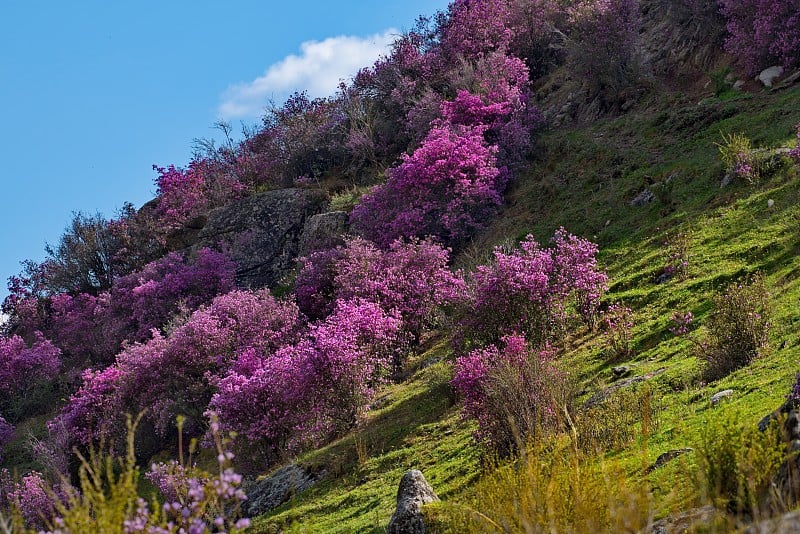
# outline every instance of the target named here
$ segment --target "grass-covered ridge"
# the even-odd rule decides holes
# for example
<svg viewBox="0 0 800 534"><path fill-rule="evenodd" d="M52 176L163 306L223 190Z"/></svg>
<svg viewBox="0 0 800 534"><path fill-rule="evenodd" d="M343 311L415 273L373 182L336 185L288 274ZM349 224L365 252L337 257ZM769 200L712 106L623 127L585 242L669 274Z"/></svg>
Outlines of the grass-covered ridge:
<svg viewBox="0 0 800 534"><path fill-rule="evenodd" d="M560 362L579 376L587 398L613 382L611 366L628 365L636 376L666 369L650 381L661 407L655 432L639 436L623 450L583 460L594 490L614 493L618 476L627 480L632 502L618 503L620 509L646 522L710 501L697 480L698 451L719 420L734 417L745 431L784 401L798 372L797 302L800 297L797 268L800 185L797 166L786 163L754 185L739 182L720 188L725 172L716 149L724 134L741 131L759 148L793 147L800 88L756 94L729 94L701 99L655 91L627 115L545 134L540 141L537 159L527 168L508 198L509 208L460 258L464 266L487 255L492 245L532 234L544 242L560 225L601 243L601 261L612 283L605 302L621 301L634 311L632 350L628 357L610 358L602 333L583 329L565 339ZM429 512L435 529L460 531L448 521L484 503L481 514L504 509L485 504L486 491L499 501L514 498L514 491L531 490L513 472L488 468L470 437L471 426L459 417L448 387L451 355L444 344L422 357L445 357L445 362L423 369L385 393L388 403L370 415L363 428L326 448L297 459L303 466L334 466L322 484L255 522L256 531L268 532L276 527L299 532L383 531L393 509L397 481L406 469L420 468L444 501ZM714 296L731 282L755 272L764 274L773 310L769 349L763 357L722 379L706 383L696 344L703 339ZM679 231L688 234L689 265L686 277L655 283L666 262L664 240ZM691 311L695 317L689 338L672 335L670 317L674 311ZM669 178L668 191L642 207L629 204L639 192ZM665 451L690 447L696 449L650 473L645 470ZM569 462L569 447L562 443L548 461ZM712 408L711 395L732 388L734 395ZM720 517L716 521L722 530L734 527L736 519ZM491 530L491 521L468 523L471 529ZM366 444L366 455L359 460L357 443ZM606 478L592 479L597 468ZM541 444L530 455L541 454Z"/></svg>

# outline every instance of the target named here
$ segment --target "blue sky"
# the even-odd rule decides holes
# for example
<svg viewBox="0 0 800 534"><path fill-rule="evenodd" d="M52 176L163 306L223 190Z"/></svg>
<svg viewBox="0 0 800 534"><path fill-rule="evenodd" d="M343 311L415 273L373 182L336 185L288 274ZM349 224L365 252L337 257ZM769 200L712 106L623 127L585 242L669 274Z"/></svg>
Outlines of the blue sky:
<svg viewBox="0 0 800 534"><path fill-rule="evenodd" d="M186 165L191 155L193 139L214 136L213 124L219 119L254 124L270 98L281 102L290 91L307 89L315 96L323 96L338 78L369 64L396 32L409 29L418 15L446 8L447 0L412 0L381 2L370 0L273 2L269 1L80 1L3 0L0 21L0 110L4 122L0 135L0 299L5 296L5 279L19 271L19 262L27 258L42 260L45 242L56 243L74 210L111 216L127 200L138 206L153 196L153 165Z"/></svg>

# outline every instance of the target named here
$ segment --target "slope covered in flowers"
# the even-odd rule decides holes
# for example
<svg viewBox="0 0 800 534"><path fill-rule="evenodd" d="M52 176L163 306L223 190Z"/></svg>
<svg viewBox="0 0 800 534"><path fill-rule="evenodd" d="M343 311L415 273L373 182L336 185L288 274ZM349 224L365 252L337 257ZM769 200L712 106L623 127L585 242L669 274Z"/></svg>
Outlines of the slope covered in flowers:
<svg viewBox="0 0 800 534"><path fill-rule="evenodd" d="M0 470L0 513L21 513L30 526L46 527L82 502L74 487L88 467L69 453L72 447L84 455L98 445L120 456L128 449L126 415L141 414L130 468L176 452L176 439L195 438L207 445L230 430L240 469L258 474L292 458L323 458L331 465L348 439L356 454L308 499L325 499L360 470L377 479L395 449L409 463L418 445L432 447L458 474L444 482L455 502L468 502L476 455L524 455L528 444L569 438L585 454L626 450L636 428L666 444L688 433L651 426L650 390L595 406L584 397L605 384L608 367L623 360L657 381L668 421L676 418L687 392L731 384L742 390L748 371L771 386L750 409L786 396L787 354L770 357L769 346L794 347L788 301L795 293L789 258L777 249L795 246L787 226L797 179L797 87L775 94L736 93L726 85L696 105L648 76L639 49L645 2L513 0L454 0L447 11L419 21L385 56L324 100L294 95L241 140L207 146L186 168L156 167L158 198L138 211L129 205L112 219L77 214L44 263L31 263L8 284L0 358L0 459L32 472L14 482ZM291 287L237 288L228 246L173 251L175 232L238 198L270 188L322 187L335 199L344 190L363 191L350 214L352 235L334 248L325 243L299 263ZM728 25L720 61L747 73L777 62L793 69L800 55L794 33L796 1L721 3L686 1L676 7L690 17L709 16ZM218 478L179 463L155 465L149 477L167 502L185 507L204 529L218 519L207 506L222 493L204 493L213 482L239 501L238 476L221 468ZM571 81L604 111L596 122L552 129L540 108L542 87ZM123 514L129 531L161 518L145 501L128 500ZM276 523L313 522L316 512L302 507L274 513ZM404 380L416 370L406 402L380 408L385 391L405 399ZM750 166L722 169L715 144ZM438 342L432 370L418 369L419 355ZM458 396L477 429L458 419L451 405ZM646 187L651 203L632 207L629 196ZM777 314L770 315L769 287L781 289ZM751 138L763 150L731 143L732 133ZM726 171L740 181L719 193L718 182ZM758 245L747 217L773 241ZM442 525L459 525L458 514L443 513ZM414 422L414 401L427 407ZM401 413L396 427L382 414ZM26 443L25 431L35 427L37 438ZM58 481L67 484L55 493L45 490ZM639 94L629 107L622 94ZM717 234L704 228L718 218ZM688 426L700 426L695 412Z"/></svg>

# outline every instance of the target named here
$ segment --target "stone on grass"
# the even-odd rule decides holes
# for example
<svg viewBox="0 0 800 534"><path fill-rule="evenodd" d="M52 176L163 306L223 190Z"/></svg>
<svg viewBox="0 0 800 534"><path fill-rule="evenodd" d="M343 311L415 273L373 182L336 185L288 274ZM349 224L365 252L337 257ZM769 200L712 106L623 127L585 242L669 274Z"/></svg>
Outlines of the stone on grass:
<svg viewBox="0 0 800 534"><path fill-rule="evenodd" d="M421 534L426 531L421 512L423 505L439 501L438 496L419 470L412 470L405 473L400 482L397 495L397 507L391 518L387 530L387 534Z"/></svg>

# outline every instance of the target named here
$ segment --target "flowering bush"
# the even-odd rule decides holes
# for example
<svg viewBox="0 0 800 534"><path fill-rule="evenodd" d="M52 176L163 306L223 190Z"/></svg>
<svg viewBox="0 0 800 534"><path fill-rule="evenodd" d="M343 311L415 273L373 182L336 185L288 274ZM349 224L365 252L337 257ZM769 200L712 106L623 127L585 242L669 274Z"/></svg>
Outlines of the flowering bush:
<svg viewBox="0 0 800 534"><path fill-rule="evenodd" d="M633 327L633 313L631 309L619 303L615 303L610 305L603 315L603 325L607 345L612 357L629 356L631 349L632 335L631 330Z"/></svg>
<svg viewBox="0 0 800 534"><path fill-rule="evenodd" d="M513 32L508 23L510 15L510 2L506 0L456 0L448 6L447 21L443 24L441 40L444 53L454 56L471 57L483 56L497 50L506 51L513 37Z"/></svg>
<svg viewBox="0 0 800 534"><path fill-rule="evenodd" d="M175 414L188 415L192 424L199 422L214 391L216 383L232 366L241 372L259 367L262 361L282 347L299 339L304 327L304 321L295 304L276 300L267 289L253 292L235 291L215 298L209 305L198 310L166 337L156 330L146 343L129 345L119 354L114 365L100 372L86 371L83 385L71 398L53 425L63 425L79 444L87 445L101 436L112 438L119 445L125 434L124 414L147 410L147 418L155 424L155 429L163 435Z"/></svg>
<svg viewBox="0 0 800 534"><path fill-rule="evenodd" d="M166 230L179 228L190 219L207 210L239 196L245 187L242 183L224 173L215 172L209 161L198 159L190 163L188 168L184 170L171 165L166 168L154 165L153 169L159 174L156 180L158 202L157 215Z"/></svg>
<svg viewBox="0 0 800 534"><path fill-rule="evenodd" d="M737 369L749 364L757 357L768 343L768 336L771 326L769 297L762 276L757 275L747 282L732 284L727 287L724 292L714 298L714 310L707 324L708 330L708 340L701 345L702 355L708 366L708 374L710 379L722 377Z"/></svg>
<svg viewBox="0 0 800 534"><path fill-rule="evenodd" d="M687 277L689 264L690 235L685 232L678 232L673 234L668 235L662 245L663 249L664 265L663 273L671 276L675 276L681 279Z"/></svg>
<svg viewBox="0 0 800 534"><path fill-rule="evenodd" d="M441 307L463 299L466 286L460 274L451 272L448 267L449 251L429 240L395 240L385 252L362 238L352 237L347 239L344 245L331 250L319 252L301 260L302 266L296 282L295 292L300 308L312 317L321 318L332 310L337 300L365 299L379 305L387 312L398 312L403 321L403 329L417 339L421 332L435 323L437 312Z"/></svg>
<svg viewBox="0 0 800 534"><path fill-rule="evenodd" d="M725 47L728 52L739 57L750 75L770 65L777 63L789 68L800 64L800 2L796 0L719 0L720 9L727 21L728 36L725 42Z"/></svg>
<svg viewBox="0 0 800 534"><path fill-rule="evenodd" d="M272 356L261 361L259 368L243 370L234 368L219 384L219 389L209 404L227 428L243 433L251 440L263 443L269 448L268 460L274 460L288 449L296 449L306 444L315 444L354 424L358 411L368 403L374 388L388 376L392 363L403 346L400 317L387 314L376 304L362 301L338 301L332 314L323 322L312 326L308 338L279 350Z"/></svg>
<svg viewBox="0 0 800 534"><path fill-rule="evenodd" d="M458 350L473 346L483 346L497 342L504 334L523 333L534 346L541 346L563 328L570 306L587 322L593 322L599 299L606 287L607 276L598 270L596 261L597 247L593 243L571 235L561 228L555 235L553 249L542 249L531 235L510 253L498 248L494 250L494 262L475 269L470 287L471 296L464 312L454 339Z"/></svg>
<svg viewBox="0 0 800 534"><path fill-rule="evenodd" d="M551 362L553 354L547 349L538 352L529 350L524 337L517 335L512 335L502 338L503 348L499 350L494 344L457 358L452 386L464 397L464 414L477 419L479 428L475 436L487 446L501 454L506 454L525 446L527 441L557 425L567 405L568 390L566 376L555 369Z"/></svg>
<svg viewBox="0 0 800 534"><path fill-rule="evenodd" d="M142 271L119 278L112 287L111 294L112 313L123 321L128 320L132 331L129 339L140 341L147 339L152 329L162 327L177 310L181 304L190 310L209 302L217 295L229 292L234 286L235 264L224 254L204 248L198 251L195 258L188 260L177 253L171 253L160 259L145 266Z"/></svg>
<svg viewBox="0 0 800 534"><path fill-rule="evenodd" d="M738 133L734 133L729 135L722 134L723 143L717 143L721 158L726 167L726 171L734 177L741 178L752 184L758 181L759 175L758 163L754 157L750 140L744 134Z"/></svg>
<svg viewBox="0 0 800 534"><path fill-rule="evenodd" d="M342 247L328 249L315 252L309 256L299 259L300 267L294 286L294 295L299 307L305 315L314 320L324 318L332 311L336 296L336 290L334 286L334 279L336 275L338 261L342 256Z"/></svg>
<svg viewBox="0 0 800 534"><path fill-rule="evenodd" d="M22 477L21 481L15 484L13 489L7 497L11 504L19 510L27 524L34 528L41 529L45 528L47 524L53 520L55 510L52 489L40 473L34 471Z"/></svg>
<svg viewBox="0 0 800 534"><path fill-rule="evenodd" d="M29 347L22 338L16 335L8 338L0 338L0 392L7 400L14 396L23 394L37 384L51 380L57 375L61 365L60 355L61 351L39 333L35 333L35 341Z"/></svg>
<svg viewBox="0 0 800 534"><path fill-rule="evenodd" d="M74 296L67 294L54 295L50 300L50 319L48 333L59 348L82 363L87 360L95 364L108 364L117 351L122 340L120 328L122 321L115 321L111 313L109 294L105 293L95 296L85 293L81 293Z"/></svg>
<svg viewBox="0 0 800 534"><path fill-rule="evenodd" d="M694 319L693 313L690 311L685 312L675 311L671 317L672 326L670 326L669 331L676 336L684 336L688 334Z"/></svg>
<svg viewBox="0 0 800 534"><path fill-rule="evenodd" d="M125 408L122 403L119 392L127 376L119 367L113 365L101 371L85 370L82 375L83 382L80 388L72 395L57 417L47 424L52 433L65 429L74 443L87 446L103 437L110 441L118 440L124 433L121 423Z"/></svg>
<svg viewBox="0 0 800 534"><path fill-rule="evenodd" d="M487 146L484 140L485 127L453 127L442 123L431 129L421 146L410 156L404 155L402 164L390 170L387 182L366 195L352 213L351 220L354 228L366 237L384 247L399 237L421 237L435 235L450 243L462 242L476 230L484 226L497 211L502 202L502 194L507 182L507 172L496 166L497 146Z"/></svg>

